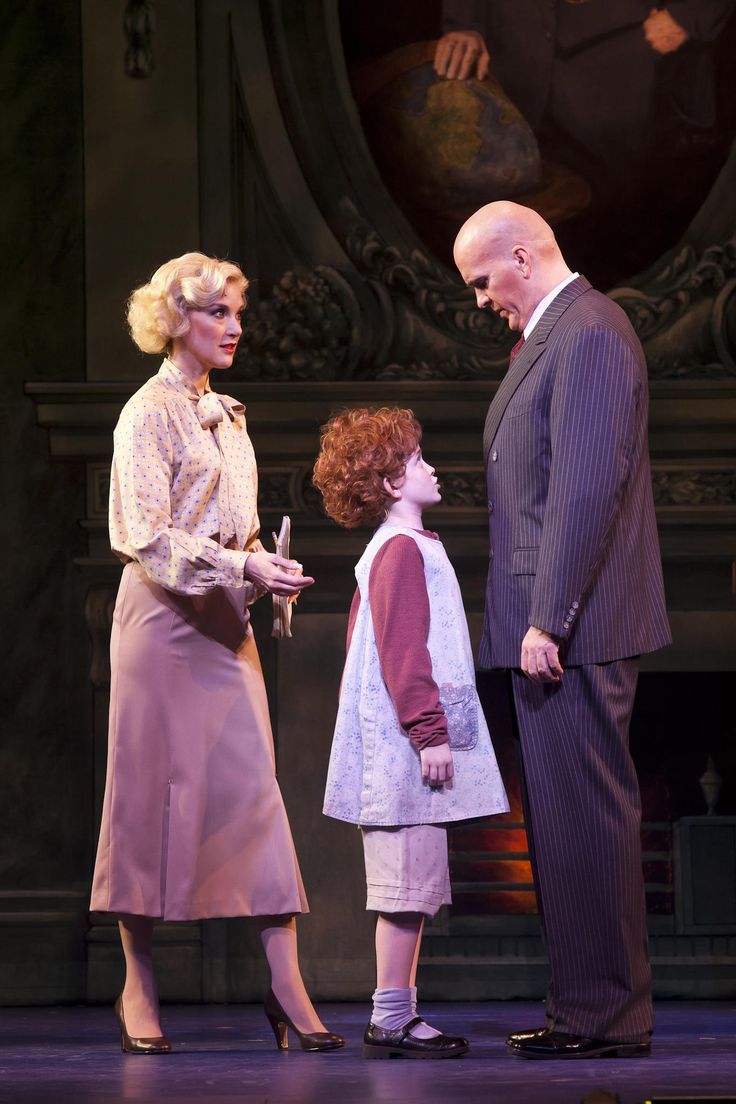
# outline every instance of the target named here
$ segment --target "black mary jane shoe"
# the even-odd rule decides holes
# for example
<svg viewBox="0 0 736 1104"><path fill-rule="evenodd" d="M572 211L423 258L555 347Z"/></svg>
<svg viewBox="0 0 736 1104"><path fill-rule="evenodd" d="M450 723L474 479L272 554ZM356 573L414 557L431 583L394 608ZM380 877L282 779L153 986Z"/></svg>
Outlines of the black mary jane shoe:
<svg viewBox="0 0 736 1104"><path fill-rule="evenodd" d="M298 1038L302 1050L309 1052L318 1052L339 1049L345 1045L345 1039L338 1034L331 1032L301 1032L284 1011L274 993L271 989L264 1000L264 1011L273 1031L278 1049L283 1051L288 1049L288 1028L290 1028Z"/></svg>
<svg viewBox="0 0 736 1104"><path fill-rule="evenodd" d="M515 1055L530 1059L579 1059L599 1057L624 1058L649 1057L652 1045L647 1041L624 1043L607 1040L599 1040L548 1029L543 1029L537 1032L525 1032L510 1036L507 1044ZM510 1042L512 1038L520 1039L520 1042Z"/></svg>
<svg viewBox="0 0 736 1104"><path fill-rule="evenodd" d="M418 1016L409 1021L403 1028L388 1031L370 1022L364 1034L363 1057L371 1059L383 1059L399 1057L418 1059L438 1059L458 1057L469 1050L471 1044L464 1038L440 1034L431 1038L424 1039L411 1035L411 1029L424 1020Z"/></svg>

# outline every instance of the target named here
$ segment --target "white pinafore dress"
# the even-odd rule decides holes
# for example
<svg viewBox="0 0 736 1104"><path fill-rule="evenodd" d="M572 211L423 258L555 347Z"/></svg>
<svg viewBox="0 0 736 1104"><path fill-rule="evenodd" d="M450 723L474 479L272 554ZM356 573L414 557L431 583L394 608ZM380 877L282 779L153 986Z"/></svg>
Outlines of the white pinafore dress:
<svg viewBox="0 0 736 1104"><path fill-rule="evenodd" d="M441 543L412 529L383 524L375 533L355 569L360 595L360 604L347 656L327 778L324 812L328 816L366 827L441 824L509 811L508 802L475 686L475 672L466 619L457 578ZM400 533L415 539L423 558L430 610L428 645L434 676L447 717L455 778L435 789L422 781L419 752L400 725L394 704L383 680L372 622L369 594L369 574L374 557L385 542Z"/></svg>

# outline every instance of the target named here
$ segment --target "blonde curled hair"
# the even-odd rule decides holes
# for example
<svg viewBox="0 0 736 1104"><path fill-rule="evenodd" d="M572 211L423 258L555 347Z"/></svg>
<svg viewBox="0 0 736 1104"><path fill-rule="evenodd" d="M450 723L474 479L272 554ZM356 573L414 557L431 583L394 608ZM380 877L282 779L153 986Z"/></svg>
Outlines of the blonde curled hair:
<svg viewBox="0 0 736 1104"><path fill-rule="evenodd" d="M149 282L134 290L127 304L127 320L133 342L145 353L160 354L168 350L173 339L184 336L190 328L189 311L209 308L217 302L224 292L228 281L237 282L244 297L249 282L237 264L215 258L196 252L191 252L172 259L158 268Z"/></svg>

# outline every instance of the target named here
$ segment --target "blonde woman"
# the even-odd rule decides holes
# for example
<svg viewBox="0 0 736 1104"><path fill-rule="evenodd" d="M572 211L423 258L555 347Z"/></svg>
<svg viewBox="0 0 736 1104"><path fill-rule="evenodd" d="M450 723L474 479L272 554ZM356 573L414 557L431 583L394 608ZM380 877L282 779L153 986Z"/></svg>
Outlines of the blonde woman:
<svg viewBox="0 0 736 1104"><path fill-rule="evenodd" d="M124 1052L167 1053L172 1048L162 1034L152 956L153 919L186 920L233 916L256 916L273 982L265 1008L280 1047L287 1046L287 1025L295 1029L304 1050L334 1049L344 1044L342 1037L325 1031L305 991L298 965L295 914L309 910L277 780L265 689L247 606L264 593L293 597L313 583L297 563L265 551L258 539L256 464L241 403L210 388L210 374L231 367L240 335L247 280L237 265L191 252L166 263L129 299L128 318L132 339L144 353L166 354L160 369L126 403L115 431L110 498L111 547L125 565L115 608L111 645L111 688L107 783L90 908L117 914L126 964L126 984L116 1004Z"/></svg>

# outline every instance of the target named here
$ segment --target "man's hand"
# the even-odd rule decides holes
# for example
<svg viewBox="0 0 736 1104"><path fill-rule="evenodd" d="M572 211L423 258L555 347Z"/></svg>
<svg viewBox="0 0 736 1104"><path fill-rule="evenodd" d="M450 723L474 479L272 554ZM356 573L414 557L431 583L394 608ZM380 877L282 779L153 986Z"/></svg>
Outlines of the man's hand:
<svg viewBox="0 0 736 1104"><path fill-rule="evenodd" d="M302 565L295 561L264 551L250 553L246 561L244 575L272 594L290 597L299 593L314 583L314 578L302 575Z"/></svg>
<svg viewBox="0 0 736 1104"><path fill-rule="evenodd" d="M449 746L447 743L428 747L420 750L420 756L423 781L428 782L430 786L438 786L452 778L454 772L452 755Z"/></svg>
<svg viewBox="0 0 736 1104"><path fill-rule="evenodd" d="M665 55L676 51L688 40L689 34L675 19L667 10L653 9L643 25L645 38L654 51L661 55Z"/></svg>
<svg viewBox="0 0 736 1104"><path fill-rule="evenodd" d="M559 647L554 638L547 633L534 627L530 627L522 642L521 649L521 669L531 680L539 683L552 682L559 682L563 673L563 669L559 660Z"/></svg>
<svg viewBox="0 0 736 1104"><path fill-rule="evenodd" d="M484 39L478 31L453 31L445 34L438 41L435 53L434 68L438 75L451 79L465 80L472 75L473 66L477 62L475 74L478 80L483 80L488 72L490 60Z"/></svg>

